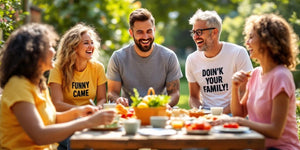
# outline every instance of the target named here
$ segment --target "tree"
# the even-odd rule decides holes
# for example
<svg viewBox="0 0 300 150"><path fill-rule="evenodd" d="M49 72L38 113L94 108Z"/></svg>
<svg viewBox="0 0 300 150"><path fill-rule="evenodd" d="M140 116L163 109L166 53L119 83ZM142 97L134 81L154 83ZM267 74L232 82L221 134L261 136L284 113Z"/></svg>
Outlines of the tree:
<svg viewBox="0 0 300 150"><path fill-rule="evenodd" d="M0 47L2 47L2 46L11 33L12 32L19 26L22 24L22 20L25 16L27 13L22 11L22 7L21 0L0 0L0 42Z"/></svg>

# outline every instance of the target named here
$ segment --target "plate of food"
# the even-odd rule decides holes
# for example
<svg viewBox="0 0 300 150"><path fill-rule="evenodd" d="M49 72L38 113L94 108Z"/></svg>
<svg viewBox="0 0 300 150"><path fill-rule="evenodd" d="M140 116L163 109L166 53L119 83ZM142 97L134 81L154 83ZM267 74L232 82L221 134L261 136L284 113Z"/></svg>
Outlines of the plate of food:
<svg viewBox="0 0 300 150"><path fill-rule="evenodd" d="M186 133L189 134L195 134L202 135L209 134L211 127L211 126L208 122L201 120L203 121L195 121L191 123L186 123L185 126L184 130L186 130Z"/></svg>
<svg viewBox="0 0 300 150"><path fill-rule="evenodd" d="M213 127L213 131L214 130L226 133L243 133L251 130L249 129L251 128L244 126L235 126L237 125L230 126L226 126L225 124L223 125Z"/></svg>
<svg viewBox="0 0 300 150"><path fill-rule="evenodd" d="M121 126L119 122L119 117L115 117L112 123L107 125L101 125L91 128L91 130L108 131L112 131L117 130L121 128Z"/></svg>

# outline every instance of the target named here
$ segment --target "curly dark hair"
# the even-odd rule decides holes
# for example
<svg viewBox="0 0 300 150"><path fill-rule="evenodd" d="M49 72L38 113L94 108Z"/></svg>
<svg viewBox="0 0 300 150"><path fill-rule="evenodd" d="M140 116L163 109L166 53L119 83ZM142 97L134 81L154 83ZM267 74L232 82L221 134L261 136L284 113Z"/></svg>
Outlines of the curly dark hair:
<svg viewBox="0 0 300 150"><path fill-rule="evenodd" d="M40 84L41 87L45 89L44 85L43 71L42 73L38 62L46 57L46 54L50 46L55 43L59 36L55 32L53 27L48 25L42 24L32 23L34 24L29 24L22 26L13 32L7 40L2 50L1 49L0 60L1 63L0 68L0 86L3 88L12 76L23 76L35 84Z"/></svg>
<svg viewBox="0 0 300 150"><path fill-rule="evenodd" d="M248 18L246 22L244 31L245 37L245 42L250 38L250 32L253 31L257 34L260 40L260 46L263 48L260 50L266 50L273 61L280 65L284 65L290 69L294 69L297 63L296 61L296 57L299 51L297 43L299 39L293 30L293 29L285 19L277 15L273 14L266 14L262 15L253 15ZM248 45L245 43L246 46Z"/></svg>

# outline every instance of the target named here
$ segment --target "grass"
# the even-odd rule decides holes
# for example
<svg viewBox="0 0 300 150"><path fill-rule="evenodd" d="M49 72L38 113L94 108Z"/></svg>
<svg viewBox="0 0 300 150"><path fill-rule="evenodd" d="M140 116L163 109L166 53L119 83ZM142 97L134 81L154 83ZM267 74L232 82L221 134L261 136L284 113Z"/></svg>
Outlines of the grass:
<svg viewBox="0 0 300 150"><path fill-rule="evenodd" d="M182 79L181 81L180 79L180 96L179 103L177 105L179 108L190 109L188 102L189 96L189 92L188 83L186 79Z"/></svg>

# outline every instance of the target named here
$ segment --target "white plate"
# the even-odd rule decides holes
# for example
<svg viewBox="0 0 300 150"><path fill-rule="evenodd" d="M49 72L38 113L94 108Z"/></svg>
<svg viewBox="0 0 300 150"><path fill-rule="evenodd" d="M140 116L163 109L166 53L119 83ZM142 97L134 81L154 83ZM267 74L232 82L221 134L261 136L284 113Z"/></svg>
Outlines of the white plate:
<svg viewBox="0 0 300 150"><path fill-rule="evenodd" d="M172 135L176 134L176 130L172 129L156 128L142 128L144 129L140 129L139 128L138 133L142 135L146 135L161 136L165 136Z"/></svg>
<svg viewBox="0 0 300 150"><path fill-rule="evenodd" d="M238 127L240 128L225 128L222 126L216 126L212 128L214 129L212 130L221 131L219 132L234 133L241 133L246 132L250 130L249 127L241 126Z"/></svg>

